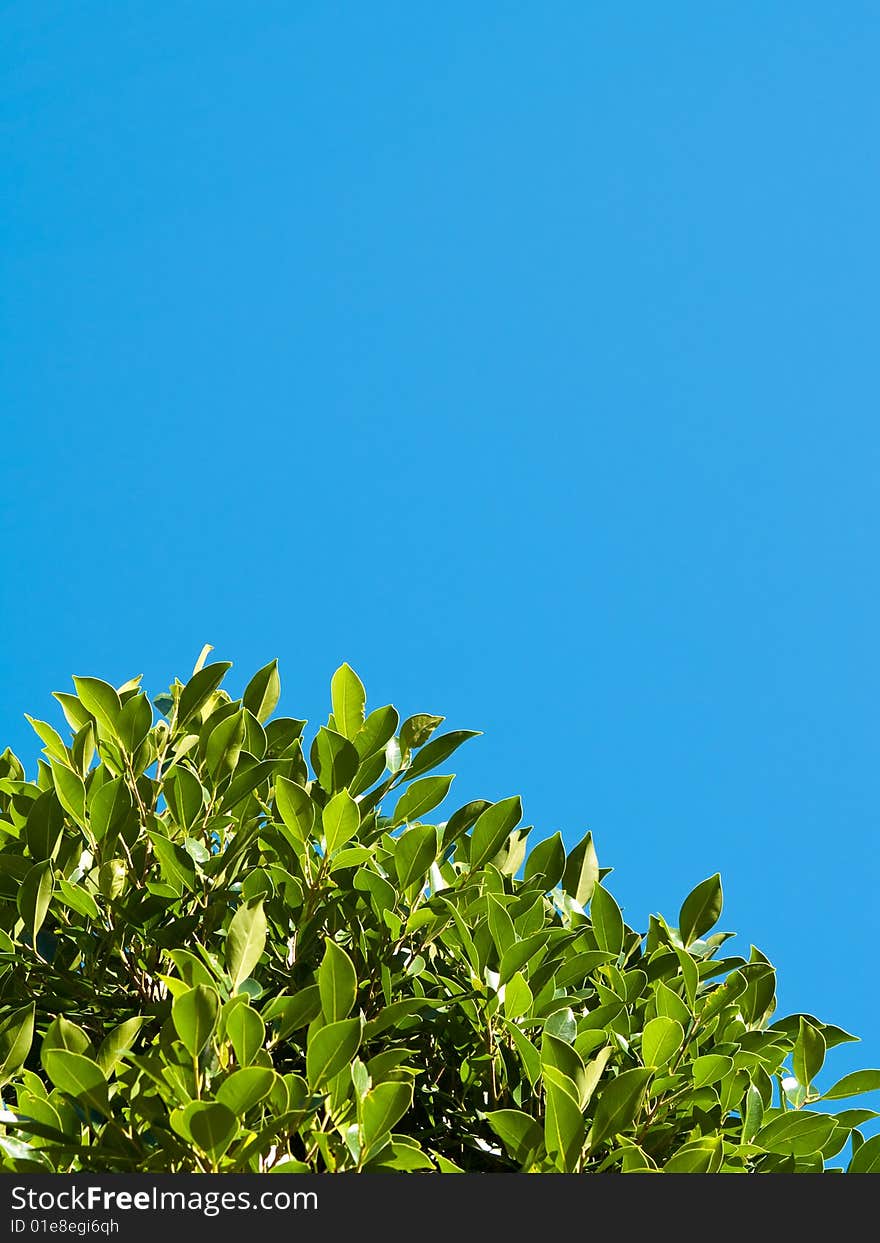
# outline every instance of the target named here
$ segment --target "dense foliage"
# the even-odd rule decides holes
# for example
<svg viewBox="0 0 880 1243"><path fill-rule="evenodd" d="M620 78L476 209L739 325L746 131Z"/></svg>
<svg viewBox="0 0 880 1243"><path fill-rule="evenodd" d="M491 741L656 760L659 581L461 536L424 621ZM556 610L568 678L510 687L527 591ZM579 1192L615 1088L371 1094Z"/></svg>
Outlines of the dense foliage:
<svg viewBox="0 0 880 1243"><path fill-rule="evenodd" d="M851 1171L880 1169L880 1137L864 1142L857 1128L877 1114L855 1107L831 1115L808 1106L880 1087L880 1071L851 1073L821 1097L813 1085L829 1048L854 1037L807 1014L774 1021L775 969L755 948L748 959L720 956L729 933L712 933L723 906L719 876L702 881L685 900L675 927L652 915L646 935L627 926L607 886L589 833L568 855L558 833L528 850L519 798L469 802L440 824L431 815L447 797L453 777L434 773L472 733L436 733L443 718L420 713L402 722L391 705L366 714L364 688L347 664L332 679L332 714L304 753L302 720L272 716L280 692L276 662L257 672L239 700L220 689L229 664L199 664L191 678L150 702L135 678L118 689L96 678L74 678L75 694L56 694L73 734L69 744L44 721L31 721L46 749L33 782L9 749L0 759L0 1157L5 1170L198 1171L819 1171L851 1141Z"/></svg>

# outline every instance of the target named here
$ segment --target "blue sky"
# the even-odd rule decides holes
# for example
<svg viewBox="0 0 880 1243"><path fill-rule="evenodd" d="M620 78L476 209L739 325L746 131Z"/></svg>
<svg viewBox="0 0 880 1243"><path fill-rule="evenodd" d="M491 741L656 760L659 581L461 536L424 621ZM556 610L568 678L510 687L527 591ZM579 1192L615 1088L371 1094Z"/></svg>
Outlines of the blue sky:
<svg viewBox="0 0 880 1243"><path fill-rule="evenodd" d="M880 1060L880 1005L875 985L878 787L878 499L877 250L880 12L874 4L613 4L229 3L26 3L3 4L0 390L3 412L0 691L3 737L33 766L39 748L21 714L45 715L73 672L121 681L139 671L155 692L189 671L204 641L235 663L233 688L273 655L281 658L285 710L318 721L327 710L329 675L345 659L361 673L373 703L445 713L451 727L485 730L456 760L458 800L520 793L539 837L560 829L572 843L590 826L630 923L643 927L654 909L673 919L691 886L720 869L727 897L724 924L761 947L780 969L782 1008L807 1010L863 1035L863 1044L835 1051L823 1081Z"/></svg>

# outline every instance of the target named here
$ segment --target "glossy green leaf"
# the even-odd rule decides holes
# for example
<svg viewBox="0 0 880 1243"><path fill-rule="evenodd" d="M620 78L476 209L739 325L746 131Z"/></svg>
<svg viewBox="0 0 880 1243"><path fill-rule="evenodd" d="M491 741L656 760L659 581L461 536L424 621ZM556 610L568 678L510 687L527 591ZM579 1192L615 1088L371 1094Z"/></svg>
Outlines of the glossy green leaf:
<svg viewBox="0 0 880 1243"><path fill-rule="evenodd" d="M132 1048L145 1019L143 1016L136 1016L116 1026L103 1040L98 1050L96 1061L105 1076L110 1076L123 1058Z"/></svg>
<svg viewBox="0 0 880 1243"><path fill-rule="evenodd" d="M389 704L376 709L366 717L365 721L352 740L359 756L362 761L379 752L383 752L385 746L394 735L399 719L396 709Z"/></svg>
<svg viewBox="0 0 880 1243"><path fill-rule="evenodd" d="M95 841L100 842L108 838L113 842L131 815L134 805L132 795L124 778L120 777L106 782L97 792L91 802L89 809L89 818Z"/></svg>
<svg viewBox="0 0 880 1243"><path fill-rule="evenodd" d="M278 811L284 824L289 831L292 840L302 844L308 842L313 830L315 818L315 806L305 789L295 782L279 774L275 783L275 798Z"/></svg>
<svg viewBox="0 0 880 1243"><path fill-rule="evenodd" d="M440 804L445 799L454 778L454 775L427 777L413 782L400 797L391 820L392 825L396 826L418 820Z"/></svg>
<svg viewBox="0 0 880 1243"><path fill-rule="evenodd" d="M531 1116L520 1110L512 1109L503 1109L486 1113L487 1121L504 1146L508 1154L519 1164L523 1165L539 1153L543 1146L544 1138L543 1132L538 1122Z"/></svg>
<svg viewBox="0 0 880 1243"><path fill-rule="evenodd" d="M343 735L323 726L318 732L311 749L311 760L321 787L329 794L334 794L348 786L355 776L360 762L357 750Z"/></svg>
<svg viewBox="0 0 880 1243"><path fill-rule="evenodd" d="M716 1172L720 1166L723 1155L723 1142L721 1136L706 1136L687 1142L678 1149L663 1167L664 1173L677 1174L702 1174Z"/></svg>
<svg viewBox="0 0 880 1243"><path fill-rule="evenodd" d="M802 1085L808 1088L823 1066L826 1053L826 1044L821 1032L801 1017L798 1035L793 1054L793 1064L795 1076Z"/></svg>
<svg viewBox="0 0 880 1243"><path fill-rule="evenodd" d="M232 1044L236 1059L240 1067L250 1066L265 1042L265 1024L259 1013L246 1003L238 1002L224 1016L224 1026L226 1036Z"/></svg>
<svg viewBox="0 0 880 1243"><path fill-rule="evenodd" d="M230 662L217 662L206 666L193 675L181 692L177 710L177 726L181 727L187 724L203 707L219 686L227 671L232 667Z"/></svg>
<svg viewBox="0 0 880 1243"><path fill-rule="evenodd" d="M583 1116L578 1105L566 1091L548 1083L545 1100L545 1117L544 1140L548 1153L555 1154L563 1172L572 1172L576 1169L583 1145L585 1128Z"/></svg>
<svg viewBox="0 0 880 1243"><path fill-rule="evenodd" d="M348 1017L354 1007L357 991L357 980L355 968L350 957L343 948L331 940L326 939L323 959L317 973L317 978L323 1014L327 1023L333 1023Z"/></svg>
<svg viewBox="0 0 880 1243"><path fill-rule="evenodd" d="M331 798L323 810L322 817L322 824L327 853L331 855L345 845L357 835L360 824L360 812L357 803L346 790L342 790Z"/></svg>
<svg viewBox="0 0 880 1243"><path fill-rule="evenodd" d="M235 1135L238 1128L236 1117L232 1110L219 1101L195 1101L188 1105L184 1111L184 1123L193 1141L201 1151L216 1159L225 1152Z"/></svg>
<svg viewBox="0 0 880 1243"><path fill-rule="evenodd" d="M880 1135L876 1135L863 1143L853 1155L848 1168L848 1173L859 1174L880 1174Z"/></svg>
<svg viewBox="0 0 880 1243"><path fill-rule="evenodd" d="M720 874L715 874L702 882L690 893L683 903L679 916L679 934L684 945L688 946L716 924L722 912L723 900L722 888Z"/></svg>
<svg viewBox="0 0 880 1243"><path fill-rule="evenodd" d="M561 835L558 832L533 847L526 861L524 872L525 883L539 883L544 890L552 889L561 879L565 870L566 858Z"/></svg>
<svg viewBox="0 0 880 1243"><path fill-rule="evenodd" d="M365 722L365 710L366 695L363 684L355 672L348 664L344 663L336 671L331 680L331 695L334 719L339 733L349 740L353 740Z"/></svg>
<svg viewBox="0 0 880 1243"><path fill-rule="evenodd" d="M116 735L125 753L132 758L147 737L153 724L153 709L147 696L139 692L126 701L116 721Z"/></svg>
<svg viewBox="0 0 880 1243"><path fill-rule="evenodd" d="M174 1027L182 1043L192 1057L198 1057L209 1042L216 1027L219 1009L219 997L215 990L204 985L197 985L174 999L171 1012Z"/></svg>
<svg viewBox="0 0 880 1243"><path fill-rule="evenodd" d="M597 883L594 887L590 905L590 916L595 937L599 948L618 955L623 948L624 924L621 910L612 896L602 885Z"/></svg>
<svg viewBox="0 0 880 1243"><path fill-rule="evenodd" d="M444 721L443 717L430 714L415 714L407 719L400 728L400 744L405 751L412 750L424 746L436 729Z"/></svg>
<svg viewBox="0 0 880 1243"><path fill-rule="evenodd" d="M242 698L243 706L251 712L260 723L264 722L270 717L278 702L280 695L280 680L277 660L273 660L259 670L249 681Z"/></svg>
<svg viewBox="0 0 880 1243"><path fill-rule="evenodd" d="M85 826L86 822L85 807L86 803L84 782L80 776L67 766L51 761L50 766L54 784L60 803L65 810L79 826Z"/></svg>
<svg viewBox="0 0 880 1243"><path fill-rule="evenodd" d="M43 1055L43 1061L48 1077L57 1088L105 1116L109 1114L107 1079L96 1062L82 1054L62 1049L50 1049Z"/></svg>
<svg viewBox="0 0 880 1243"><path fill-rule="evenodd" d="M833 1117L802 1110L783 1114L766 1123L757 1133L754 1139L756 1145L783 1155L804 1156L820 1150L830 1137L836 1126Z"/></svg>
<svg viewBox="0 0 880 1243"><path fill-rule="evenodd" d="M329 1024L311 1033L309 1038L306 1055L307 1078L311 1087L319 1088L329 1080L352 1060L359 1047L361 1036L361 1019L347 1019Z"/></svg>
<svg viewBox="0 0 880 1243"><path fill-rule="evenodd" d="M45 790L34 800L27 814L26 829L26 841L31 858L35 861L54 859L57 854L64 828L64 813L54 788Z"/></svg>
<svg viewBox="0 0 880 1243"><path fill-rule="evenodd" d="M517 795L491 805L480 814L473 827L470 849L470 870L474 871L483 865L498 852L510 833L519 823L522 817L521 801Z"/></svg>
<svg viewBox="0 0 880 1243"><path fill-rule="evenodd" d="M436 829L431 826L415 826L405 831L396 842L394 861L400 885L405 889L425 879L431 863L435 860L438 846Z"/></svg>
<svg viewBox="0 0 880 1243"><path fill-rule="evenodd" d="M235 1071L222 1082L216 1092L216 1099L238 1117L243 1117L271 1092L275 1079L275 1072L269 1067L249 1066Z"/></svg>
<svg viewBox="0 0 880 1243"><path fill-rule="evenodd" d="M118 692L108 683L96 678L74 676L73 680L77 696L86 709L96 720L100 729L107 732L111 737L115 735L117 721L122 708Z"/></svg>
<svg viewBox="0 0 880 1243"><path fill-rule="evenodd" d="M28 871L21 883L17 897L17 906L20 915L34 942L47 914L54 889L54 876L51 860L45 860L33 865Z"/></svg>
<svg viewBox="0 0 880 1243"><path fill-rule="evenodd" d="M30 1051L33 1039L36 1004L32 1002L5 1015L0 1021L0 1088L10 1081L23 1065Z"/></svg>
<svg viewBox="0 0 880 1243"><path fill-rule="evenodd" d="M239 986L251 973L264 951L267 933L267 923L262 901L257 901L251 904L244 904L240 906L231 920L225 942L225 962L231 981L231 991L236 992Z"/></svg>
<svg viewBox="0 0 880 1243"><path fill-rule="evenodd" d="M880 1069L867 1069L852 1072L839 1080L821 1095L823 1100L838 1100L866 1093L880 1090Z"/></svg>
<svg viewBox="0 0 880 1243"><path fill-rule="evenodd" d="M411 1107L413 1096L413 1088L411 1084L402 1082L386 1082L378 1084L366 1093L359 1105L361 1129L364 1149L372 1148L390 1133Z"/></svg>
<svg viewBox="0 0 880 1243"><path fill-rule="evenodd" d="M615 1078L607 1081L599 1094L589 1138L590 1147L594 1149L611 1138L630 1128L637 1114L652 1072L646 1069L637 1068L624 1071Z"/></svg>
<svg viewBox="0 0 880 1243"><path fill-rule="evenodd" d="M480 736L480 731L461 730L448 733L433 739L426 744L412 760L407 770L406 779L410 780L427 772L444 762L464 743L472 738Z"/></svg>
<svg viewBox="0 0 880 1243"><path fill-rule="evenodd" d="M176 824L188 833L201 817L204 807L205 792L197 776L187 768L177 766L165 779L163 790L167 803Z"/></svg>
<svg viewBox="0 0 880 1243"><path fill-rule="evenodd" d="M662 1067L667 1065L679 1051L684 1041L684 1030L679 1022L669 1017L658 1016L647 1023L642 1036L642 1059L647 1067Z"/></svg>
<svg viewBox="0 0 880 1243"><path fill-rule="evenodd" d="M569 855L566 860L562 883L563 890L577 901L580 906L586 907L592 897L595 886L599 880L599 866L591 832L588 832Z"/></svg>

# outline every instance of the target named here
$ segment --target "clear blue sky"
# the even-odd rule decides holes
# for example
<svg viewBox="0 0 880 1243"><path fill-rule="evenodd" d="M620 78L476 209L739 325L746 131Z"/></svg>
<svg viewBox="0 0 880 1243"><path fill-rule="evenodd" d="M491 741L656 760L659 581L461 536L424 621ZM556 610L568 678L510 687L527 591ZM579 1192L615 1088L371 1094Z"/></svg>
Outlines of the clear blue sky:
<svg viewBox="0 0 880 1243"><path fill-rule="evenodd" d="M39 748L21 714L45 715L73 672L120 680L141 671L154 692L188 673L204 641L236 663L234 686L273 655L281 658L286 711L321 719L331 672L346 658L362 673L373 703L444 713L452 727L485 730L457 761L459 799L521 792L539 837L560 828L571 843L590 826L632 924L658 909L674 920L687 890L719 868L727 895L724 923L764 949L780 970L782 1007L807 1010L862 1034L865 1043L835 1052L825 1083L857 1065L880 1065L877 965L880 448L877 353L880 11L875 3L483 3L22 3L2 4L2 481L2 735L33 767Z"/></svg>

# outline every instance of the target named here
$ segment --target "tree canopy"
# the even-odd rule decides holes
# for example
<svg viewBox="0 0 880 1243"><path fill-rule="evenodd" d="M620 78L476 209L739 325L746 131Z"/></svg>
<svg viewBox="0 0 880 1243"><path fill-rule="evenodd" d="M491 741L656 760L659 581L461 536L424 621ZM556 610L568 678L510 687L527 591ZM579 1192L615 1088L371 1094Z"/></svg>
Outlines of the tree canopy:
<svg viewBox="0 0 880 1243"><path fill-rule="evenodd" d="M568 852L559 833L530 844L519 797L471 801L439 820L453 784L448 762L473 731L442 732L443 718L422 712L402 720L390 704L367 711L363 684L347 664L331 678L331 714L305 746L303 720L273 715L281 689L275 660L257 672L237 699L221 688L229 663L205 663L207 648L191 677L150 701L136 677L119 688L94 677L74 677L74 693L56 693L71 734L28 717L45 749L33 780L8 748L0 760L0 1168L13 1171L822 1172L845 1148L850 1172L880 1171L880 1136L865 1141L859 1128L877 1114L834 1104L880 1087L880 1070L855 1071L822 1093L814 1084L829 1050L856 1037L807 1013L777 1018L775 970L764 954L726 955L720 876L706 878L685 896L675 925L653 914L645 931L627 925L589 832Z"/></svg>

